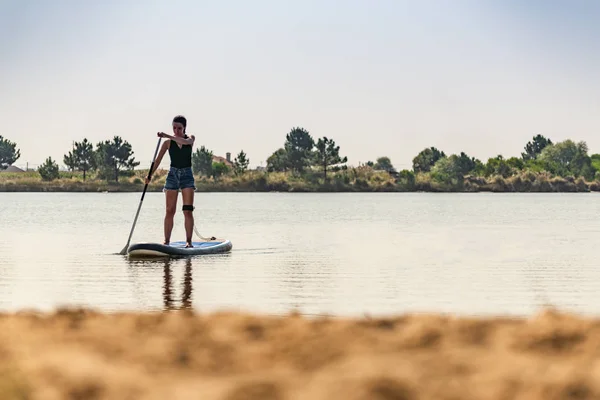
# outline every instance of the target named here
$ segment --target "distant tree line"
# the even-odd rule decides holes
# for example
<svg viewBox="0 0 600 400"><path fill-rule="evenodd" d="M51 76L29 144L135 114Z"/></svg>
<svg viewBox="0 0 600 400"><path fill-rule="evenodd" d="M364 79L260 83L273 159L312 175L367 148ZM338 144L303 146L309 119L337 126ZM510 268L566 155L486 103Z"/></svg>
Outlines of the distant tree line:
<svg viewBox="0 0 600 400"><path fill-rule="evenodd" d="M449 155L434 146L421 150L412 160L412 169L396 170L389 157L383 155L374 161L369 161L364 165L375 170L384 171L395 177L396 181L408 186L420 175L426 175L433 181L451 185L460 185L467 176L486 177L498 176L507 178L523 171L540 172L545 171L555 176L581 178L590 181L600 179L600 154L590 154L585 141L575 142L569 139L556 143L538 133L526 144L521 155L508 158L498 155L483 162L462 152ZM326 182L330 173L346 170L347 156L340 156L340 146L330 137L325 136L315 140L307 130L301 127L294 127L286 135L283 144L267 158L266 172L287 172L300 177L306 172L317 171ZM83 172L83 180L91 171L96 172L96 178L118 182L121 175L132 174L134 168L140 164L134 157L132 146L118 135L111 139L99 142L94 145L86 139L74 143L73 149L64 155L63 161L69 170ZM212 151L202 145L193 152L192 165L194 173L217 180L224 175L242 176L248 169L249 157L242 149L231 164L215 160ZM0 170L16 162L21 156L16 144L0 135ZM43 180L56 179L59 175L57 163L49 156L38 169Z"/></svg>
<svg viewBox="0 0 600 400"><path fill-rule="evenodd" d="M78 171L83 173L84 182L91 171L97 173L96 178L117 182L122 175L130 176L134 169L141 163L135 160L131 144L119 136L114 136L112 140L99 141L95 146L86 138L79 142L74 142L73 149L63 156L63 162L69 171ZM213 153L203 146L193 154L193 169L195 173L212 177L216 179L222 175L230 172L230 168L225 162L213 162ZM4 169L13 164L21 157L20 152L15 143L0 136L0 170ZM43 180L50 181L59 178L59 167L56 161L49 156L37 170ZM243 149L234 159L232 172L237 175L244 173L248 168L249 160Z"/></svg>
<svg viewBox="0 0 600 400"><path fill-rule="evenodd" d="M109 180L114 179L117 183L121 170L132 170L139 164L133 156L132 146L117 135L111 140L99 141L95 147L86 139L80 142L75 142L73 150L64 155L63 162L70 171L82 171L84 182L89 171L99 171L99 177ZM16 148L16 144L0 136L0 167L5 168L17 161L20 157L20 151ZM43 164L38 167L38 171L43 180L51 180L59 178L59 165L49 156Z"/></svg>
<svg viewBox="0 0 600 400"><path fill-rule="evenodd" d="M485 163L462 152L448 156L442 151L434 147L423 149L412 161L413 167L412 174L429 173L431 178L439 182L454 184L460 183L467 175L483 177L499 176L506 178L517 174L522 171L542 172L546 171L555 176L581 178L590 181L600 178L600 154L588 155L588 147L585 141L575 142L571 138L554 144L551 139L539 134L525 145L520 157L511 157L507 159L500 155L488 159Z"/></svg>

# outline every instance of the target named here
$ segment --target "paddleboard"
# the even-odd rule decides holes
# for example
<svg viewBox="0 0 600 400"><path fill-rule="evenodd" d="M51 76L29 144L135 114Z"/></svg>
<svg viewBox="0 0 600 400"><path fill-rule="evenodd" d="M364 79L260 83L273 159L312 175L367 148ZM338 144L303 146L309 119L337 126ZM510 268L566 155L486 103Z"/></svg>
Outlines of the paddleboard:
<svg viewBox="0 0 600 400"><path fill-rule="evenodd" d="M186 248L186 241L178 241L165 245L161 243L146 242L142 243L137 243L130 245L127 251L127 255L134 257L154 257L177 256L183 256L228 253L232 248L232 244L230 240L224 239L218 239L210 241L198 241L192 242L193 247Z"/></svg>

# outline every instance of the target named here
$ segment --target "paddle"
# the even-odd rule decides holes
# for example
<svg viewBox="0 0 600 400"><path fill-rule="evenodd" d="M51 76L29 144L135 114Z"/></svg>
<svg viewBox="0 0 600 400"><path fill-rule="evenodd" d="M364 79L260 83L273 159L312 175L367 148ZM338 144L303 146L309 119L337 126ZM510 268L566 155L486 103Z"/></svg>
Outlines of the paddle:
<svg viewBox="0 0 600 400"><path fill-rule="evenodd" d="M139 204L135 217L129 236L127 243L124 247L119 254L125 255L129 246L132 235L136 224L141 207L148 186L147 182L144 187L142 195ZM154 165L157 154L160 146L161 138L159 137L157 145L152 161L148 174L148 180L150 180L151 175Z"/></svg>

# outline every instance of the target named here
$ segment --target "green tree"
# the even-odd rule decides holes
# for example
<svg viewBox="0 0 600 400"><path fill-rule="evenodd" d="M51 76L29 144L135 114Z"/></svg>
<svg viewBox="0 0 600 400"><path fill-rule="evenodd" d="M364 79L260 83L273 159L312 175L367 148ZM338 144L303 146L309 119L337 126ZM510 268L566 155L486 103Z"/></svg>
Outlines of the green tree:
<svg viewBox="0 0 600 400"><path fill-rule="evenodd" d="M118 136L114 136L112 141L106 140L107 141L97 143L96 158L99 166L102 170L106 179L112 174L112 175L117 183L118 181L119 174L122 169L128 170L132 170L140 164L133 156L134 153L130 144Z"/></svg>
<svg viewBox="0 0 600 400"><path fill-rule="evenodd" d="M298 172L302 172L306 167L310 165L311 155L312 149L314 148L315 144L314 140L308 131L303 128L297 127L291 130L286 136L286 141L284 145L285 151L286 149L288 163L292 170Z"/></svg>
<svg viewBox="0 0 600 400"><path fill-rule="evenodd" d="M456 162L459 170L462 175L466 175L474 171L479 168L483 164L481 162L473 157L469 157L465 152L461 152L459 156L456 156L455 162Z"/></svg>
<svg viewBox="0 0 600 400"><path fill-rule="evenodd" d="M339 152L340 146L336 146L335 141L326 137L317 139L319 140L316 145L319 165L323 168L324 179L327 179L327 167L347 162L347 157L340 157Z"/></svg>
<svg viewBox="0 0 600 400"><path fill-rule="evenodd" d="M240 175L244 173L247 169L249 164L249 160L247 157L246 153L242 150L241 150L234 160L234 172L236 175Z"/></svg>
<svg viewBox="0 0 600 400"><path fill-rule="evenodd" d="M64 155L63 160L63 162L67 167L69 171L75 171L76 167L76 164L75 157L72 151L69 151L68 153Z"/></svg>
<svg viewBox="0 0 600 400"><path fill-rule="evenodd" d="M230 169L228 165L223 162L214 162L212 165L212 175L214 180L218 180L221 176L226 174L229 173Z"/></svg>
<svg viewBox="0 0 600 400"><path fill-rule="evenodd" d="M97 158L91 142L90 143L86 138L81 142L74 142L75 147L73 151L69 151L69 153L65 154L63 160L66 166L72 171L78 170L83 172L83 179L85 182L87 171L94 170L97 168Z"/></svg>
<svg viewBox="0 0 600 400"><path fill-rule="evenodd" d="M506 160L507 164L516 171L518 170L522 170L524 169L526 164L525 163L522 158L514 157L510 157L510 158Z"/></svg>
<svg viewBox="0 0 600 400"><path fill-rule="evenodd" d="M525 151L522 155L522 159L526 161L529 160L536 159L541 153L544 148L548 146L553 144L550 139L539 134L534 136L532 141L528 142L525 147L524 146Z"/></svg>
<svg viewBox="0 0 600 400"><path fill-rule="evenodd" d="M5 169L16 162L20 157L20 150L16 147L16 143L12 142L0 135L0 169Z"/></svg>
<svg viewBox="0 0 600 400"><path fill-rule="evenodd" d="M546 171L546 167L545 163L539 160L539 158L535 158L537 159L531 159L524 161L524 166L523 170L525 171L529 171L538 173L541 172Z"/></svg>
<svg viewBox="0 0 600 400"><path fill-rule="evenodd" d="M280 148L275 151L272 155L267 158L267 168L266 166L268 172L284 172L289 169L289 165L287 152L285 148Z"/></svg>
<svg viewBox="0 0 600 400"><path fill-rule="evenodd" d="M489 177L490 176L499 175L505 178L510 177L514 173L513 169L509 163L504 159L502 155L498 155L497 157L493 158L489 158L485 166L484 171L484 175Z"/></svg>
<svg viewBox="0 0 600 400"><path fill-rule="evenodd" d="M59 178L59 168L56 162L50 157L48 157L43 164L38 167L38 171L43 181L51 181Z"/></svg>
<svg viewBox="0 0 600 400"><path fill-rule="evenodd" d="M87 140L87 137L81 142L75 142L75 148L74 152L75 164L76 169L83 172L83 180L86 181L86 173L93 170L97 169L97 158L92 143ZM135 164L139 166L139 163Z"/></svg>
<svg viewBox="0 0 600 400"><path fill-rule="evenodd" d="M576 154L572 161L571 167L571 171L573 175L577 177L581 176L588 180L594 179L595 173L591 158L588 154L588 147L586 141L581 141L576 144L577 150Z"/></svg>
<svg viewBox="0 0 600 400"><path fill-rule="evenodd" d="M399 171L397 178L396 179L396 183L401 186L406 190L410 190L414 189L416 181L416 178L414 172L406 169Z"/></svg>
<svg viewBox="0 0 600 400"><path fill-rule="evenodd" d="M462 157L463 153L460 156L453 154L448 157L441 157L434 165L431 169L431 177L435 180L442 183L453 185L461 185L465 174L469 172L471 165L471 160L467 157Z"/></svg>
<svg viewBox="0 0 600 400"><path fill-rule="evenodd" d="M583 141L576 143L572 139L568 139L558 143L546 146L539 155L538 159L543 162L546 169L553 174L564 177L568 176L572 176L576 177L583 176L587 179L593 179L594 172L590 157L588 155L588 149L587 144Z"/></svg>
<svg viewBox="0 0 600 400"><path fill-rule="evenodd" d="M385 156L377 158L376 163L371 166L376 170L382 170L387 172L391 174L395 174L397 172L396 171L389 157Z"/></svg>
<svg viewBox="0 0 600 400"><path fill-rule="evenodd" d="M423 150L416 156L413 159L413 170L415 173L424 172L429 172L439 159L446 157L445 152L441 151L434 147L430 147Z"/></svg>
<svg viewBox="0 0 600 400"><path fill-rule="evenodd" d="M200 174L209 177L213 175L213 152L209 150L204 146L202 146L194 152L192 156L192 168L194 173Z"/></svg>
<svg viewBox="0 0 600 400"><path fill-rule="evenodd" d="M595 178L596 177L600 177L600 154L594 154L590 156L591 165L594 173Z"/></svg>

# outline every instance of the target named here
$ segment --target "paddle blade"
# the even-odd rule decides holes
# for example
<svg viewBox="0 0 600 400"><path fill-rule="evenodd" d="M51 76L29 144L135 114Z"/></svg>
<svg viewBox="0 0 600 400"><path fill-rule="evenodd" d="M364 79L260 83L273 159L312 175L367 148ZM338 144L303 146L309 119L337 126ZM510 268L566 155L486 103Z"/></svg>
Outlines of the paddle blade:
<svg viewBox="0 0 600 400"><path fill-rule="evenodd" d="M129 244L128 244L121 250L122 251L118 254L123 255L127 254L127 250L129 246Z"/></svg>

